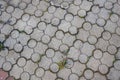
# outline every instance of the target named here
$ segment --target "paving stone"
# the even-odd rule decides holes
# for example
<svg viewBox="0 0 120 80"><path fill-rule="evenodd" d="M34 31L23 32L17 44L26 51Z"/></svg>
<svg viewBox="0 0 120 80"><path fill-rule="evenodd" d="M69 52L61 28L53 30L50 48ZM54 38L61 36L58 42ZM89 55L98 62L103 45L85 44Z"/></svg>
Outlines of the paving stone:
<svg viewBox="0 0 120 80"><path fill-rule="evenodd" d="M91 30L92 26L89 22L85 22L83 25L83 29L87 31Z"/></svg>
<svg viewBox="0 0 120 80"><path fill-rule="evenodd" d="M79 79L78 75L74 74L72 74L69 76L69 80L78 80Z"/></svg>
<svg viewBox="0 0 120 80"><path fill-rule="evenodd" d="M71 26L71 23L64 20L62 20L60 25L58 27L59 29L65 32L69 32L68 31Z"/></svg>
<svg viewBox="0 0 120 80"><path fill-rule="evenodd" d="M54 13L56 11L56 7L52 6L51 5L48 9L49 14L50 13Z"/></svg>
<svg viewBox="0 0 120 80"><path fill-rule="evenodd" d="M25 34L26 33L21 33L19 36L19 38L17 38L17 42L19 42L23 45L27 45L27 43L30 38L30 36Z"/></svg>
<svg viewBox="0 0 120 80"><path fill-rule="evenodd" d="M6 10L6 12L11 13L14 11L14 7L12 6L8 6Z"/></svg>
<svg viewBox="0 0 120 80"><path fill-rule="evenodd" d="M71 74L71 70L66 68L63 69L58 72L58 77L59 77L65 80L68 80L69 75ZM66 73L67 73L67 74L66 75Z"/></svg>
<svg viewBox="0 0 120 80"><path fill-rule="evenodd" d="M103 39L108 40L112 37L111 36L110 32L106 31L105 32L104 31L102 35Z"/></svg>
<svg viewBox="0 0 120 80"><path fill-rule="evenodd" d="M80 79L78 80L86 80L85 77L80 77Z"/></svg>
<svg viewBox="0 0 120 80"><path fill-rule="evenodd" d="M13 27L9 25L5 25L0 31L2 31L0 32L6 35L9 35L13 28Z"/></svg>
<svg viewBox="0 0 120 80"><path fill-rule="evenodd" d="M113 45L109 45L108 48L108 52L111 54L116 54L117 50L117 48Z"/></svg>
<svg viewBox="0 0 120 80"><path fill-rule="evenodd" d="M15 64L12 68L11 72L10 70L10 75L14 77L16 78L14 79L19 79L21 74L23 71L23 69L16 65Z"/></svg>
<svg viewBox="0 0 120 80"><path fill-rule="evenodd" d="M72 68L74 64L74 61L71 59L67 59L66 62L65 67L68 68Z"/></svg>
<svg viewBox="0 0 120 80"><path fill-rule="evenodd" d="M108 67L112 66L113 62L115 59L115 58L112 54L111 56L108 52L104 52L106 53L103 53L103 56L101 60L102 63L107 65Z"/></svg>
<svg viewBox="0 0 120 80"><path fill-rule="evenodd" d="M31 38L28 42L28 46L31 48L34 48L35 47L37 43L36 40L32 39Z"/></svg>
<svg viewBox="0 0 120 80"><path fill-rule="evenodd" d="M57 8L55 14L54 12L54 16L60 19L63 19L65 14L66 14L66 11L60 8Z"/></svg>
<svg viewBox="0 0 120 80"><path fill-rule="evenodd" d="M8 80L14 80L14 77L11 77L11 76L6 79Z"/></svg>
<svg viewBox="0 0 120 80"><path fill-rule="evenodd" d="M107 66L102 64L102 65L99 66L99 70L102 74L106 74L108 71L108 67Z"/></svg>
<svg viewBox="0 0 120 80"><path fill-rule="evenodd" d="M30 4L29 4L25 10L26 13L30 14L34 14L35 10L37 10L37 9L34 5ZM32 9L32 10L31 11L31 9Z"/></svg>
<svg viewBox="0 0 120 80"><path fill-rule="evenodd" d="M86 0L84 2L83 0L80 6L80 8L86 10L86 11L90 10L91 6L92 6L92 2L90 2ZM86 7L86 5L87 5L87 6Z"/></svg>
<svg viewBox="0 0 120 80"><path fill-rule="evenodd" d="M100 12L100 10L99 6L93 6L92 8L92 12L96 14Z"/></svg>
<svg viewBox="0 0 120 80"><path fill-rule="evenodd" d="M36 6L38 5L40 1L38 0L33 0L32 3L35 7Z"/></svg>
<svg viewBox="0 0 120 80"><path fill-rule="evenodd" d="M30 79L31 80L41 80L43 79L36 77L38 76L32 75Z"/></svg>
<svg viewBox="0 0 120 80"><path fill-rule="evenodd" d="M10 71L11 67L12 69L12 64L9 62L5 62L3 65L3 70L8 71Z"/></svg>
<svg viewBox="0 0 120 80"><path fill-rule="evenodd" d="M18 66L23 67L24 67L26 63L26 59L22 57L23 58L19 58L17 62Z"/></svg>
<svg viewBox="0 0 120 80"><path fill-rule="evenodd" d="M60 19L58 18L53 18L51 24L54 24L52 25L56 26L60 23Z"/></svg>
<svg viewBox="0 0 120 80"><path fill-rule="evenodd" d="M1 16L0 17L3 22L7 22L8 20L11 16L11 15L6 12L3 12Z"/></svg>
<svg viewBox="0 0 120 80"><path fill-rule="evenodd" d="M62 38L63 43L69 45L67 46L72 46L74 41L75 41L75 36L71 35L68 33L66 34L65 35L63 39Z"/></svg>
<svg viewBox="0 0 120 80"><path fill-rule="evenodd" d="M24 30L26 33L27 34L32 34L33 32L33 28L30 26L26 26Z"/></svg>
<svg viewBox="0 0 120 80"><path fill-rule="evenodd" d="M14 25L14 29L16 29L22 32L24 29L26 25L27 27L27 23L21 20L18 20L16 24Z"/></svg>
<svg viewBox="0 0 120 80"><path fill-rule="evenodd" d="M96 0L94 2L94 4L97 4L101 7L105 5L103 4L107 1L105 0L100 0L102 1Z"/></svg>
<svg viewBox="0 0 120 80"><path fill-rule="evenodd" d="M5 50L0 51L0 56L2 57L6 57L9 53L8 49L6 48L3 49Z"/></svg>
<svg viewBox="0 0 120 80"><path fill-rule="evenodd" d="M43 69L48 70L52 62L52 60L51 59L46 57L45 55L43 58L42 56L40 63L39 61L39 66L45 68Z"/></svg>
<svg viewBox="0 0 120 80"><path fill-rule="evenodd" d="M9 49L13 49L13 48L17 41L14 39L10 37L7 39L6 40L4 43L4 46L9 47Z"/></svg>
<svg viewBox="0 0 120 80"><path fill-rule="evenodd" d="M0 62L1 60L0 67L1 69L4 62L5 62L5 58L4 58L0 56Z"/></svg>
<svg viewBox="0 0 120 80"><path fill-rule="evenodd" d="M59 39L63 39L64 35L63 31L57 31L56 34L56 38Z"/></svg>
<svg viewBox="0 0 120 80"><path fill-rule="evenodd" d="M46 55L49 59L50 58L54 57L55 53L56 52L52 49L47 49L46 51Z"/></svg>
<svg viewBox="0 0 120 80"><path fill-rule="evenodd" d="M96 36L97 38L101 36L102 32L104 31L103 28L96 25L93 25L91 31L90 29L90 34Z"/></svg>
<svg viewBox="0 0 120 80"><path fill-rule="evenodd" d="M34 62L38 62L41 58L39 53L33 53L31 57L32 61Z"/></svg>
<svg viewBox="0 0 120 80"><path fill-rule="evenodd" d="M100 18L98 19L97 20L97 24L100 26L104 26L106 22L105 21L104 19Z"/></svg>
<svg viewBox="0 0 120 80"><path fill-rule="evenodd" d="M93 13L94 12L90 12L86 14L88 15L85 17L86 21L91 22L89 23L95 24L97 19L98 19L98 15Z"/></svg>
<svg viewBox="0 0 120 80"><path fill-rule="evenodd" d="M88 38L88 42L91 44L95 44L97 42L97 38L94 36L89 36Z"/></svg>
<svg viewBox="0 0 120 80"><path fill-rule="evenodd" d="M82 75L84 70L85 70L86 66L85 65L80 63L77 61L78 62L74 62L74 64L72 68L70 69L72 69L72 73L74 73L80 76Z"/></svg>
<svg viewBox="0 0 120 80"><path fill-rule="evenodd" d="M69 29L70 34L73 34L71 35L77 34L78 31L76 27L75 26L71 26Z"/></svg>
<svg viewBox="0 0 120 80"><path fill-rule="evenodd" d="M109 44L109 42L104 40L104 39L101 38L97 40L99 41L96 43L96 48L101 49L103 51L107 51L107 48Z"/></svg>
<svg viewBox="0 0 120 80"><path fill-rule="evenodd" d="M116 47L120 47L120 42L119 44L120 39L120 35L119 37L117 34L112 34L112 36L110 40L109 39L110 44L112 44L116 46Z"/></svg>
<svg viewBox="0 0 120 80"><path fill-rule="evenodd" d="M21 2L19 5L19 8L23 10L27 7L27 4L25 2Z"/></svg>
<svg viewBox="0 0 120 80"><path fill-rule="evenodd" d="M95 46L91 45L90 44L86 42L85 44L84 42L82 49L81 48L81 53L88 55L86 56L91 56L93 51L95 48Z"/></svg>
<svg viewBox="0 0 120 80"><path fill-rule="evenodd" d="M43 77L45 73L45 70L42 68L37 68L35 73L37 77Z"/></svg>
<svg viewBox="0 0 120 80"><path fill-rule="evenodd" d="M26 65L24 67L24 71L28 72L30 74L34 74L35 71L38 66L38 65L30 60L29 59L26 63Z"/></svg>
<svg viewBox="0 0 120 80"><path fill-rule="evenodd" d="M115 33L115 29L117 28L117 25L111 21L109 19L104 27L105 29L106 30L112 33Z"/></svg>
<svg viewBox="0 0 120 80"><path fill-rule="evenodd" d="M34 49L34 52L41 54L45 54L45 52L48 47L48 46L40 42L39 41Z"/></svg>
<svg viewBox="0 0 120 80"><path fill-rule="evenodd" d="M30 77L29 73L25 72L24 71L21 75L21 79L24 80L29 80L30 78Z"/></svg>
<svg viewBox="0 0 120 80"><path fill-rule="evenodd" d="M17 8L16 8L12 14L12 16L13 16L18 19L21 18L21 17L23 13L23 11L21 9Z"/></svg>
<svg viewBox="0 0 120 80"><path fill-rule="evenodd" d="M14 38L18 38L20 33L19 32L18 30L13 30L11 34L11 37Z"/></svg>
<svg viewBox="0 0 120 80"><path fill-rule="evenodd" d="M43 35L42 38L42 42L45 43L49 43L50 41L50 36L47 35Z"/></svg>
<svg viewBox="0 0 120 80"><path fill-rule="evenodd" d="M114 65L115 69L120 70L120 66L119 68L120 64L120 61L118 60L114 62Z"/></svg>
<svg viewBox="0 0 120 80"><path fill-rule="evenodd" d="M0 34L0 40L2 43L5 39L5 35L4 34Z"/></svg>
<svg viewBox="0 0 120 80"><path fill-rule="evenodd" d="M74 47L78 49L81 49L83 46L83 42L80 40L76 40L74 43Z"/></svg>
<svg viewBox="0 0 120 80"><path fill-rule="evenodd" d="M120 12L120 5L116 3L117 4L114 4L112 11L115 13L119 14Z"/></svg>
<svg viewBox="0 0 120 80"><path fill-rule="evenodd" d="M17 5L22 1L20 0L16 0L18 1L14 0L12 0L8 3L14 6L15 7L19 6Z"/></svg>
<svg viewBox="0 0 120 80"><path fill-rule="evenodd" d="M84 75L86 79L92 79L94 75L93 71L88 69L89 70L85 70Z"/></svg>
<svg viewBox="0 0 120 80"><path fill-rule="evenodd" d="M87 41L88 35L89 37L89 32L83 29L79 29L79 31L77 35L76 34L77 38L78 39L79 39L84 42Z"/></svg>
<svg viewBox="0 0 120 80"><path fill-rule="evenodd" d="M58 72L59 71L59 67L58 64L54 63L53 62L50 66L50 70L53 72Z"/></svg>
<svg viewBox="0 0 120 80"><path fill-rule="evenodd" d="M40 19L34 16L31 16L28 22L27 22L30 27L31 25L31 27L35 28L40 20Z"/></svg>
<svg viewBox="0 0 120 80"><path fill-rule="evenodd" d="M54 49L57 50L58 50L61 44L62 44L61 40L55 39L57 38L52 38L50 44L49 42L49 47Z"/></svg>
<svg viewBox="0 0 120 80"><path fill-rule="evenodd" d="M98 70L98 66L102 63L98 60L97 60L93 57L91 57L88 62L87 65L87 67L93 70L93 71L97 71Z"/></svg>
<svg viewBox="0 0 120 80"><path fill-rule="evenodd" d="M72 21L73 19L73 15L71 14L66 14L65 16L65 20L68 21Z"/></svg>
<svg viewBox="0 0 120 80"><path fill-rule="evenodd" d="M30 59L33 52L33 49L29 48L28 46L24 46L24 48L22 52L21 51L21 56L26 57L24 58Z"/></svg>
<svg viewBox="0 0 120 80"><path fill-rule="evenodd" d="M0 52L0 80L12 80L16 79L27 80L88 80L86 79L93 80L119 80L120 75L119 67L120 51L119 46L120 48L120 21L119 17L120 13L120 0L63 0L8 0L0 1L0 41L4 47ZM58 63L63 63L62 68Z"/></svg>
<svg viewBox="0 0 120 80"><path fill-rule="evenodd" d="M62 53L66 55L67 51L68 53L69 47L67 45L63 44L62 45L61 44L59 48Z"/></svg>
<svg viewBox="0 0 120 80"><path fill-rule="evenodd" d="M30 19L30 15L28 14L23 14L22 19L24 21L28 21Z"/></svg>
<svg viewBox="0 0 120 80"><path fill-rule="evenodd" d="M104 8L101 8L101 9L98 15L100 15L98 16L106 20L109 18L110 11Z"/></svg>
<svg viewBox="0 0 120 80"><path fill-rule="evenodd" d="M41 22L39 23L38 24L38 29L41 30L45 30L47 26L45 22Z"/></svg>
<svg viewBox="0 0 120 80"><path fill-rule="evenodd" d="M13 25L16 23L16 18L15 17L11 17L12 18L9 18L10 23L8 24Z"/></svg>
<svg viewBox="0 0 120 80"><path fill-rule="evenodd" d="M45 1L40 1L40 2L37 6L37 8L41 10L42 11L46 11L49 6L49 3Z"/></svg>
<svg viewBox="0 0 120 80"><path fill-rule="evenodd" d="M81 63L86 63L88 60L88 56L84 54L80 54L79 57L80 64Z"/></svg>
<svg viewBox="0 0 120 80"><path fill-rule="evenodd" d="M47 23L50 23L52 18L53 18L53 14L47 13L49 12L45 12L43 16L41 17L41 21L43 21Z"/></svg>
<svg viewBox="0 0 120 80"><path fill-rule="evenodd" d="M37 30L39 29L34 29L33 33L29 36L32 36L30 37L38 41L40 41L42 36L44 35L43 31Z"/></svg>
<svg viewBox="0 0 120 80"><path fill-rule="evenodd" d="M14 45L14 50L17 52L21 52L23 50L23 46L22 45L17 43L17 44Z"/></svg>
<svg viewBox="0 0 120 80"><path fill-rule="evenodd" d="M73 13L71 14L76 15L79 9L80 9L79 6L77 6L73 4L72 3L68 9L68 12Z"/></svg>
<svg viewBox="0 0 120 80"><path fill-rule="evenodd" d="M119 36L120 34L120 27L117 27L116 30L116 32Z"/></svg>
<svg viewBox="0 0 120 80"><path fill-rule="evenodd" d="M57 75L49 71L46 71L44 77L43 75L42 80L55 80L57 76L55 76Z"/></svg>
<svg viewBox="0 0 120 80"><path fill-rule="evenodd" d="M83 2L80 0L74 0L74 4L77 5L79 5Z"/></svg>
<svg viewBox="0 0 120 80"><path fill-rule="evenodd" d="M8 73L4 71L1 69L0 70L0 80L6 80L8 76Z"/></svg>
<svg viewBox="0 0 120 80"><path fill-rule="evenodd" d="M94 57L97 59L101 59L103 55L102 51L100 50L95 50L94 53Z"/></svg>
<svg viewBox="0 0 120 80"><path fill-rule="evenodd" d="M119 80L119 77L120 71L116 70L115 68L111 68L109 74L107 76L108 79L115 80Z"/></svg>
<svg viewBox="0 0 120 80"><path fill-rule="evenodd" d="M36 10L35 13L36 18L37 17L41 17L43 14L44 13L40 10Z"/></svg>
<svg viewBox="0 0 120 80"><path fill-rule="evenodd" d="M54 36L54 35L57 30L57 28L51 25L47 25L47 27L45 31L45 34L49 35L50 37Z"/></svg>
<svg viewBox="0 0 120 80"><path fill-rule="evenodd" d="M21 0L24 2L28 4L32 1L30 0Z"/></svg>
<svg viewBox="0 0 120 80"><path fill-rule="evenodd" d="M93 79L90 80L102 80L100 79L104 80L107 80L105 76L104 76L99 73L94 73L94 75Z"/></svg>
<svg viewBox="0 0 120 80"><path fill-rule="evenodd" d="M80 51L74 47L71 47L68 53L68 58L72 58L74 60L78 60L78 56L80 55Z"/></svg>
<svg viewBox="0 0 120 80"><path fill-rule="evenodd" d="M69 3L67 2L63 2L62 1L61 6L63 9L68 9L69 7Z"/></svg>
<svg viewBox="0 0 120 80"><path fill-rule="evenodd" d="M60 63L58 62L63 61L64 56L61 52L57 51L56 53L55 51L55 55L52 59L54 63L55 62Z"/></svg>
<svg viewBox="0 0 120 80"><path fill-rule="evenodd" d="M14 50L9 51L8 55L6 56L6 61L9 61L11 64L15 64L18 58L20 57L20 54L16 53ZM1 60L2 61L2 60ZM1 63L2 63L2 62Z"/></svg>
<svg viewBox="0 0 120 80"><path fill-rule="evenodd" d="M73 20L71 21L72 25L78 27L76 28L81 28L83 23L84 23L85 19L84 21L84 18L80 18L79 16L74 16Z"/></svg>
<svg viewBox="0 0 120 80"><path fill-rule="evenodd" d="M106 4L104 5L106 9L109 9L113 8L112 2L108 1L104 3Z"/></svg>

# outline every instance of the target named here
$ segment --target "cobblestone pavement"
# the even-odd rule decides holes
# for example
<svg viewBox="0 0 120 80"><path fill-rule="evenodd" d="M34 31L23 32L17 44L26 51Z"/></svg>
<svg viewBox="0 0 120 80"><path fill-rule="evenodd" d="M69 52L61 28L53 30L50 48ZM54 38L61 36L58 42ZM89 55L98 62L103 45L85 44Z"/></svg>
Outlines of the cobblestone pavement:
<svg viewBox="0 0 120 80"><path fill-rule="evenodd" d="M0 80L120 80L120 0L0 0Z"/></svg>

